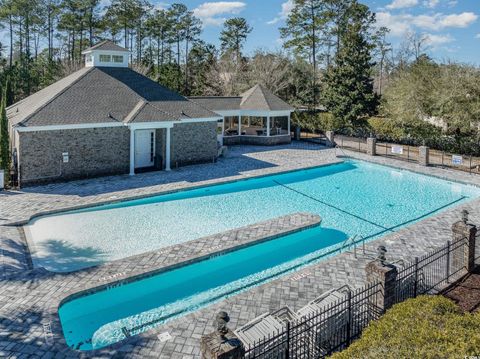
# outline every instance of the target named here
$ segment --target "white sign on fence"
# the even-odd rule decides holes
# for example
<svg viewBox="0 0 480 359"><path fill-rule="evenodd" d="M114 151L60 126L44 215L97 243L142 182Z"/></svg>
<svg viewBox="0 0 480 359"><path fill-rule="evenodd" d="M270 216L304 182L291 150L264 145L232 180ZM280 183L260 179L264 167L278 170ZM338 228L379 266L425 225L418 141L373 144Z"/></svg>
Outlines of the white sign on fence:
<svg viewBox="0 0 480 359"><path fill-rule="evenodd" d="M452 164L455 165L462 165L463 163L463 157L459 155L452 155Z"/></svg>
<svg viewBox="0 0 480 359"><path fill-rule="evenodd" d="M394 154L403 154L403 146L397 145L392 145L391 149L391 153Z"/></svg>

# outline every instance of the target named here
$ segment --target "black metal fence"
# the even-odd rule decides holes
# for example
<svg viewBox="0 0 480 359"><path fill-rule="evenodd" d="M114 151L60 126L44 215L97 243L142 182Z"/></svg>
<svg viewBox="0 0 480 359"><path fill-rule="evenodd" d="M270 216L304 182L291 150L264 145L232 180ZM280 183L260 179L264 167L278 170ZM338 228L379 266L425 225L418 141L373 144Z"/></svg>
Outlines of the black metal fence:
<svg viewBox="0 0 480 359"><path fill-rule="evenodd" d="M352 340L358 337L371 320L378 318L380 314L376 305L376 299L381 290L381 285L377 283L372 283L357 291L350 291L341 299L332 303L321 311L314 312L307 316L287 323L283 330L262 340L246 349L246 358L320 358L330 354L335 351L342 349L349 345Z"/></svg>
<svg viewBox="0 0 480 359"><path fill-rule="evenodd" d="M465 239L452 242L447 242L447 245L432 252L424 256L417 258L412 262L407 264L404 268L400 269L396 277L395 294L394 302L399 303L407 299L416 297L418 295L429 293L436 293L443 289L450 283L455 281L465 274L466 266L465 268L464 254L467 243Z"/></svg>
<svg viewBox="0 0 480 359"><path fill-rule="evenodd" d="M437 167L454 169L474 174L480 174L480 157L476 157L471 155L457 155L444 151L429 149L429 165ZM394 158L400 160L419 163L419 147L414 145L390 143L377 141L376 146L376 155L384 157ZM346 136L342 135L335 135L335 142L338 147L349 150L362 153L367 153L367 142L366 138Z"/></svg>
<svg viewBox="0 0 480 359"><path fill-rule="evenodd" d="M315 312L308 316L288 322L282 330L261 340L246 348L246 358L252 359L257 358L267 359L280 358L323 358L339 350L346 349L354 339L358 338L363 330L371 321L379 318L383 313L378 299L386 300L383 285L377 282L368 284L359 290L347 292L344 297ZM445 246L400 267L396 277L393 303L398 303L421 294L436 293L450 283L458 279L465 274L463 255L467 244L466 240L460 240L453 243L449 242Z"/></svg>

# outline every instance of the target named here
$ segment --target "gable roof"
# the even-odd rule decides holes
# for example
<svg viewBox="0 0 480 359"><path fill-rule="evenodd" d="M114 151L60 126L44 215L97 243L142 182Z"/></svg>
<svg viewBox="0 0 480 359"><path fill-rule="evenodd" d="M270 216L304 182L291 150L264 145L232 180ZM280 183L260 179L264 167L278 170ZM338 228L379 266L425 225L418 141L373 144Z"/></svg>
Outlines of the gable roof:
<svg viewBox="0 0 480 359"><path fill-rule="evenodd" d="M109 40L104 40L82 51L82 53L87 53L93 50L117 51L120 52L126 52L130 51L114 43L113 41Z"/></svg>
<svg viewBox="0 0 480 359"><path fill-rule="evenodd" d="M91 67L82 69L15 104L11 105L6 111L11 125L26 126L72 125L80 124L172 121L181 121L182 119L219 117L218 115L136 72L128 68L98 67Z"/></svg>
<svg viewBox="0 0 480 359"><path fill-rule="evenodd" d="M294 108L274 94L264 86L258 84L256 85L239 96L221 97L214 96L190 97L191 100L213 111L245 110L258 111L293 111Z"/></svg>

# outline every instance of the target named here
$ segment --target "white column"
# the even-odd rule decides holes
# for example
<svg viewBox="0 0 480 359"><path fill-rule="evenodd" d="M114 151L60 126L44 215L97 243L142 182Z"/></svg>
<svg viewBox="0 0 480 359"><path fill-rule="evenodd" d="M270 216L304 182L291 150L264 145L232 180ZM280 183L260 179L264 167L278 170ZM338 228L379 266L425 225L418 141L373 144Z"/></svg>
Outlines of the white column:
<svg viewBox="0 0 480 359"><path fill-rule="evenodd" d="M135 130L131 128L130 129L130 169L129 173L132 177L135 173Z"/></svg>
<svg viewBox="0 0 480 359"><path fill-rule="evenodd" d="M291 126L290 128L291 124L291 113L289 113L288 118L288 125L287 123L288 129L288 135L292 134L291 133L290 130L291 132Z"/></svg>
<svg viewBox="0 0 480 359"><path fill-rule="evenodd" d="M170 138L171 134L170 127L166 128L166 145L165 164L165 169L166 171L170 171L171 169L171 142Z"/></svg>
<svg viewBox="0 0 480 359"><path fill-rule="evenodd" d="M238 116L238 135L241 135L241 116Z"/></svg>
<svg viewBox="0 0 480 359"><path fill-rule="evenodd" d="M270 117L268 114L267 119L267 136L270 136Z"/></svg>

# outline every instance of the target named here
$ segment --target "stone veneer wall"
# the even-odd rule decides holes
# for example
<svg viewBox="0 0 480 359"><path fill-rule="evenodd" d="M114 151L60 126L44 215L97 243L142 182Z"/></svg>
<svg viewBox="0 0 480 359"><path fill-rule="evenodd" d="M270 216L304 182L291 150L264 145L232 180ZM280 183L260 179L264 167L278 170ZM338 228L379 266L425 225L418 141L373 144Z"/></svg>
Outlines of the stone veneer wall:
<svg viewBox="0 0 480 359"><path fill-rule="evenodd" d="M175 124L171 131L171 164L172 168L186 164L213 161L217 156L218 151L217 142L217 122L213 121L202 122Z"/></svg>
<svg viewBox="0 0 480 359"><path fill-rule="evenodd" d="M108 128L100 128L26 132L20 132L18 145L20 170L21 186L41 183L114 174L123 174L129 172L129 130L125 127L112 127ZM69 152L69 163L63 163L62 152Z"/></svg>
<svg viewBox="0 0 480 359"><path fill-rule="evenodd" d="M238 145L242 144L249 145L263 145L270 146L274 145L287 144L291 143L291 137L288 133L287 135L281 135L268 137L266 136L223 136L223 144L227 146L230 145Z"/></svg>
<svg viewBox="0 0 480 359"><path fill-rule="evenodd" d="M165 164L166 142L166 129L156 129L155 138L155 152L156 160L155 164L157 164L157 161L161 160L161 169L165 169Z"/></svg>

